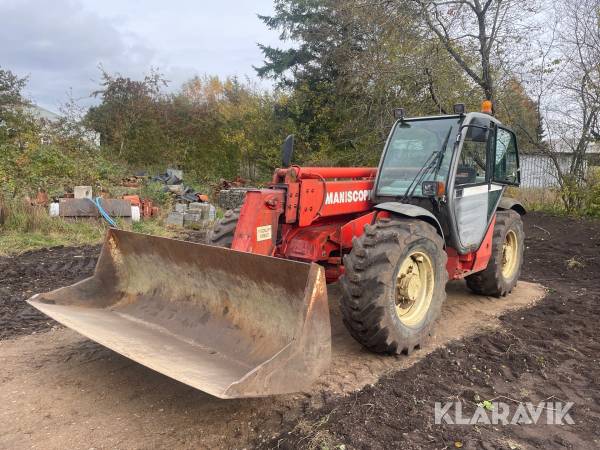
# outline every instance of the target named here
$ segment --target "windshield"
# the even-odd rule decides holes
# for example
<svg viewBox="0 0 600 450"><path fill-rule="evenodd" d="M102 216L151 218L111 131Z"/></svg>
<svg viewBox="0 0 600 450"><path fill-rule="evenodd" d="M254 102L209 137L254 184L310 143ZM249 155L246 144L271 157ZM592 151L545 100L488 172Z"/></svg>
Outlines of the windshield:
<svg viewBox="0 0 600 450"><path fill-rule="evenodd" d="M424 177L422 181L441 181L446 182L452 153L451 149L454 143L461 119L457 116L448 118L419 120L399 122L395 127L389 142L379 174L376 194L382 196L403 196L423 166L431 156L433 152L442 152L441 159L433 170L429 171ZM420 184L414 190L414 196L422 196Z"/></svg>

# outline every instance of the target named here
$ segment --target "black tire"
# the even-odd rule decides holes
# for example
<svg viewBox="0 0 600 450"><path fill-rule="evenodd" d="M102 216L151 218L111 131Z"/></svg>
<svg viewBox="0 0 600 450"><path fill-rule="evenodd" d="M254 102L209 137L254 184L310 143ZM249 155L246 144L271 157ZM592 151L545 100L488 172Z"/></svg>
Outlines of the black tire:
<svg viewBox="0 0 600 450"><path fill-rule="evenodd" d="M235 208L237 209L225 211L223 218L219 219L208 233L206 239L207 244L222 247L231 248L240 213L241 208Z"/></svg>
<svg viewBox="0 0 600 450"><path fill-rule="evenodd" d="M436 320L439 316L442 304L446 297L445 289L448 278L446 267L447 258L443 240L432 225L417 219L382 219L373 225L365 226L365 234L354 240L352 252L344 258L345 274L341 279L342 292L341 308L344 322L350 333L356 340L374 352L395 354L410 353L428 337ZM433 276L433 293L429 306L420 323L409 326L402 322L396 312L396 282L400 266L416 251L423 253L430 259Z"/></svg>
<svg viewBox="0 0 600 450"><path fill-rule="evenodd" d="M493 252L486 269L480 272L467 276L466 279L467 286L474 292L481 295L500 297L505 296L510 293L517 284L521 271L523 259L524 241L523 223L520 215L516 212L512 210L505 210L501 211L497 211L492 241ZM516 237L518 246L516 254L518 259L516 269L511 275L507 277L503 274L504 260L504 254L503 247L508 235L512 231Z"/></svg>

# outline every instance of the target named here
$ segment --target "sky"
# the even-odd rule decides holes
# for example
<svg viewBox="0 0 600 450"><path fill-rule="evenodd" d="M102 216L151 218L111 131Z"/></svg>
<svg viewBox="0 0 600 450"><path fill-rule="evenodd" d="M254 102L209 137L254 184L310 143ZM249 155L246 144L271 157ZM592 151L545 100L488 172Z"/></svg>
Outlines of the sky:
<svg viewBox="0 0 600 450"><path fill-rule="evenodd" d="M110 73L116 72L138 79L152 67L158 68L170 82L170 88L175 89L192 76L207 74L225 77L235 75L258 81L253 67L262 64L262 55L256 43L274 45L278 43L278 34L267 29L256 14L269 15L274 11L272 0L66 0L0 0L0 67L30 79L25 93L36 104L55 112L71 95L85 104L91 101L85 99L98 85L100 77L99 63ZM260 85L271 86L267 81L260 81Z"/></svg>

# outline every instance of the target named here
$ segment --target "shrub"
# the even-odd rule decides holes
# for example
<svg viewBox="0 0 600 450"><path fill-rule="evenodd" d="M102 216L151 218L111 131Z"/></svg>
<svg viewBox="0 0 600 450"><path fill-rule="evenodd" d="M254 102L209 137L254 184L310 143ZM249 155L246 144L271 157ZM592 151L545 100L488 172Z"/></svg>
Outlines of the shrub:
<svg viewBox="0 0 600 450"><path fill-rule="evenodd" d="M56 225L53 220L48 214L44 208L40 207L35 207L29 204L24 199L14 199L9 202L3 202L3 213L4 219L2 225L3 230L21 232L26 233L40 231L38 232L47 233L55 229Z"/></svg>
<svg viewBox="0 0 600 450"><path fill-rule="evenodd" d="M149 181L143 185L140 192L140 197L144 199L150 199L155 205L160 206L164 206L169 205L171 200L171 195L169 191L165 191L165 185L162 183L153 181Z"/></svg>
<svg viewBox="0 0 600 450"><path fill-rule="evenodd" d="M591 168L585 187L584 213L591 216L600 217L600 167Z"/></svg>

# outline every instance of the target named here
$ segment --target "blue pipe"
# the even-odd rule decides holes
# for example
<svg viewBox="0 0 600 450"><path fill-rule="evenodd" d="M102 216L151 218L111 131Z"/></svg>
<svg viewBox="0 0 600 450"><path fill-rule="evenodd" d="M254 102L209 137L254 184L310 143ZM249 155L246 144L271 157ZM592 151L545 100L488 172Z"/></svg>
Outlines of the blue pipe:
<svg viewBox="0 0 600 450"><path fill-rule="evenodd" d="M103 218L108 222L110 226L114 228L118 228L117 224L114 220L104 209L101 204L101 197L96 197L94 200L90 199L92 202L96 207Z"/></svg>

